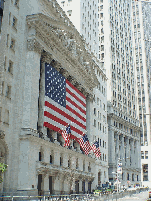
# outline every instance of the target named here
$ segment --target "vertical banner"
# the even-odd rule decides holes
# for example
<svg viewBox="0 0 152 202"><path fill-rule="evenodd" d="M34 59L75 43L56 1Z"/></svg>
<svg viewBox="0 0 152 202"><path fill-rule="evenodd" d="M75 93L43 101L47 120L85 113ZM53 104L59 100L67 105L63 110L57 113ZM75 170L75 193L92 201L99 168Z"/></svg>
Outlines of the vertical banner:
<svg viewBox="0 0 152 202"><path fill-rule="evenodd" d="M118 163L117 172L118 173L122 174L122 163Z"/></svg>

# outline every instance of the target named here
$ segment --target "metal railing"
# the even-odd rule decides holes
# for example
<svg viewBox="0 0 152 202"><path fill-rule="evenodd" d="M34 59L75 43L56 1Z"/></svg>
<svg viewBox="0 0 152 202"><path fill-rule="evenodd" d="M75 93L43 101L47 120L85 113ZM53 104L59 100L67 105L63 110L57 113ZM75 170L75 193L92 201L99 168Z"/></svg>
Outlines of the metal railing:
<svg viewBox="0 0 152 202"><path fill-rule="evenodd" d="M122 198L126 196L132 196L133 194L137 194L141 192L147 191L150 189L146 188L139 188L139 189L128 191L121 192L117 193L112 193L88 194L72 194L52 195L48 195L44 193L40 196L16 196L12 194L14 193L5 193L0 195L0 201L111 201L116 200L120 198Z"/></svg>

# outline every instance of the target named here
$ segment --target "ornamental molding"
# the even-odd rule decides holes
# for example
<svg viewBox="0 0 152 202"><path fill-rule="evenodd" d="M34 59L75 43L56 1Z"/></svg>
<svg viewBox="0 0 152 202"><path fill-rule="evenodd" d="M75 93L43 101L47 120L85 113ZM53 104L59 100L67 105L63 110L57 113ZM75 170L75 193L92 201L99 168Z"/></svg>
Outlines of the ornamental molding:
<svg viewBox="0 0 152 202"><path fill-rule="evenodd" d="M0 130L0 139L4 139L5 135L4 131Z"/></svg>
<svg viewBox="0 0 152 202"><path fill-rule="evenodd" d="M43 50L42 54L41 55L41 62L45 62L49 64L52 62L53 58L51 54Z"/></svg>
<svg viewBox="0 0 152 202"><path fill-rule="evenodd" d="M58 21L52 18L40 13L35 15L27 16L27 23L29 27L29 32L28 47L29 51L34 49L34 47L36 51L38 46L40 43L40 53L42 50L42 48L47 52L52 55L52 57L58 64L58 69L63 68L68 72L67 75L68 77L70 75L78 84L84 88L85 92L89 94L93 94L93 90L99 83L92 67L93 62L91 54L88 53L86 49L83 41L80 35L74 34L73 29L62 22ZM33 35L33 30L35 30ZM33 40L30 38L34 38ZM33 46L32 44L33 41Z"/></svg>
<svg viewBox="0 0 152 202"><path fill-rule="evenodd" d="M114 120L118 121L123 124L125 124L125 125L130 127L138 131L140 131L140 126L136 125L135 124L130 122L126 120L121 117L120 117L113 113L107 113L107 117L110 118L114 119Z"/></svg>
<svg viewBox="0 0 152 202"><path fill-rule="evenodd" d="M43 49L43 48L39 41L34 38L30 39L28 39L27 42L27 49L30 51L35 51L39 53L40 55L41 53Z"/></svg>

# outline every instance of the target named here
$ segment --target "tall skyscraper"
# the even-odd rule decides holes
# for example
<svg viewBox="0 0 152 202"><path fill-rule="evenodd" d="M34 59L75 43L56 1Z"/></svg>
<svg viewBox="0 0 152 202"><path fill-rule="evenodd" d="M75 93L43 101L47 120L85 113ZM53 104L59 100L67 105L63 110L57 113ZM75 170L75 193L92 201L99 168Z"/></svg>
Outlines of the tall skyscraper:
<svg viewBox="0 0 152 202"><path fill-rule="evenodd" d="M151 182L151 160L150 162L151 156L151 2L149 1L134 1L132 2L133 26L133 45L135 49L134 54L135 61L134 61L136 73L137 83L137 89L138 93L137 95L138 103L139 117L141 129L140 133L141 151L141 177L142 185L146 186L150 186Z"/></svg>
<svg viewBox="0 0 152 202"><path fill-rule="evenodd" d="M98 78L99 84L94 90L94 97L93 102L90 106L92 113L89 118L90 119L88 127L93 128L90 131L90 138L92 142L97 141L99 142L99 146L101 153L100 159L96 161L96 174L94 182L94 186L101 186L109 181L108 176L108 136L107 113L107 81L106 72L103 64L100 59L99 61L98 54L99 49L98 44L98 9L98 5L95 1L93 2L87 1L87 2L79 0L77 1L72 0L68 0L62 1L63 0L58 0L58 2L63 9L66 13L69 18L73 23L82 36L86 40L87 46L86 44L86 49L90 52L92 52L92 56L99 65L98 69L95 66L94 70ZM102 42L103 44L103 37ZM103 51L103 46L102 49Z"/></svg>
<svg viewBox="0 0 152 202"><path fill-rule="evenodd" d="M122 163L122 174L120 174L119 179L121 183L120 186L128 186L140 183L141 168L140 147L140 136L139 113L137 106L137 99L136 95L137 91L136 86L135 70L133 52L134 54L132 24L132 1L118 0L97 0L92 1L86 0L81 0L80 3L80 33L86 41L91 52L98 58L106 72L107 78L107 96L108 104L107 108L108 124L108 152L109 174L109 181L114 181L118 163Z"/></svg>

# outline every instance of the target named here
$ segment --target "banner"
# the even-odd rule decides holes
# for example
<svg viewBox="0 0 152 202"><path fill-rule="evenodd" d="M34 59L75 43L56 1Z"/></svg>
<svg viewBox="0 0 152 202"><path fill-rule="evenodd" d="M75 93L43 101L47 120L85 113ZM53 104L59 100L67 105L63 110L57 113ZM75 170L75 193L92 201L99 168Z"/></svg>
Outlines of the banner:
<svg viewBox="0 0 152 202"><path fill-rule="evenodd" d="M122 174L122 163L118 163L117 172L118 173Z"/></svg>

